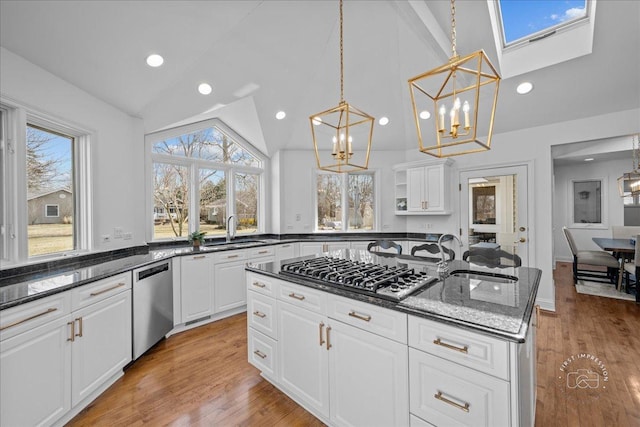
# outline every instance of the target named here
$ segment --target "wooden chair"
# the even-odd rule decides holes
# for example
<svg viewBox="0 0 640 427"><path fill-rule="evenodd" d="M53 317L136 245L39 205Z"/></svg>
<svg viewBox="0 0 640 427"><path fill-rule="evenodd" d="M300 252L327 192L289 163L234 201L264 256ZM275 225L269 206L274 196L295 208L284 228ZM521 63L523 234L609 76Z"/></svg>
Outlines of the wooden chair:
<svg viewBox="0 0 640 427"><path fill-rule="evenodd" d="M380 240L369 243L367 247L367 251L374 253L383 253L383 252L375 250L375 248L385 249L389 249L394 248L399 256L402 252L402 246L398 243L388 240Z"/></svg>
<svg viewBox="0 0 640 427"><path fill-rule="evenodd" d="M636 302L640 304L640 294L638 286L638 281L640 277L640 251L638 248L638 239L640 239L640 233L634 237L636 237L636 249L634 255L633 260L624 264L624 276L627 293L631 287L635 287L636 295ZM630 276L634 274L635 280L632 285Z"/></svg>
<svg viewBox="0 0 640 427"><path fill-rule="evenodd" d="M502 249L483 248L479 248L471 251L465 251L463 255L463 260L478 265L495 268L521 267L522 263L521 258L516 254L510 253Z"/></svg>
<svg viewBox="0 0 640 427"><path fill-rule="evenodd" d="M579 250L571 233L565 225L563 231L573 256L573 273L574 285L580 279L597 282L617 284L618 276L620 272L620 262L611 254L605 251ZM606 267L606 270L585 268L584 265L594 267Z"/></svg>
<svg viewBox="0 0 640 427"><path fill-rule="evenodd" d="M411 249L411 256L415 256L432 261L437 262L441 261L441 255L440 250L438 245L434 243L426 243L421 245L415 246ZM447 247L443 247L445 253L448 257L447 262L451 261L455 259L455 251ZM435 257L432 256L419 254L418 252L423 252L425 251L431 254L435 254Z"/></svg>

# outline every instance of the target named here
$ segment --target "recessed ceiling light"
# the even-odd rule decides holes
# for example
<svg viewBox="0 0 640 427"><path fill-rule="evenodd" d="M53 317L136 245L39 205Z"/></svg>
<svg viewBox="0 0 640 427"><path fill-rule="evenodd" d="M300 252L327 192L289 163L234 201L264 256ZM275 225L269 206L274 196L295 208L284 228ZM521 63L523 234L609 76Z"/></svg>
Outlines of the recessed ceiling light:
<svg viewBox="0 0 640 427"><path fill-rule="evenodd" d="M198 86L198 90L201 94L205 95L209 95L212 91L212 87L207 83L202 83Z"/></svg>
<svg viewBox="0 0 640 427"><path fill-rule="evenodd" d="M389 121L388 117L384 116L386 117L381 117L379 120L379 124L383 126L387 125L389 122Z"/></svg>
<svg viewBox="0 0 640 427"><path fill-rule="evenodd" d="M585 158L584 161L589 162L589 161L593 161L595 159L593 158Z"/></svg>
<svg viewBox="0 0 640 427"><path fill-rule="evenodd" d="M320 125L321 123L322 125L322 120L321 118L316 116L316 117L313 118L312 123L316 126Z"/></svg>
<svg viewBox="0 0 640 427"><path fill-rule="evenodd" d="M149 66L154 67L158 67L162 65L164 61L163 57L157 54L151 54L146 58L146 62Z"/></svg>
<svg viewBox="0 0 640 427"><path fill-rule="evenodd" d="M420 112L419 117L424 120L429 119L431 115L429 111L428 111L425 110Z"/></svg>
<svg viewBox="0 0 640 427"><path fill-rule="evenodd" d="M276 119L281 120L285 118L286 117L286 113L284 111L280 111L276 113Z"/></svg>
<svg viewBox="0 0 640 427"><path fill-rule="evenodd" d="M518 85L516 90L518 94L526 94L530 92L533 88L533 84L530 82L523 82Z"/></svg>

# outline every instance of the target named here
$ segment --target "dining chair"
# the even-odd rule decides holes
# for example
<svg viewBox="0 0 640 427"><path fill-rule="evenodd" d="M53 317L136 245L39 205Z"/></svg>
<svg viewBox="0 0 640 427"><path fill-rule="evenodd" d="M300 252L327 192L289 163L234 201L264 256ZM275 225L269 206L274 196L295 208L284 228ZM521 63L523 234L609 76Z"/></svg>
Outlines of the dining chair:
<svg viewBox="0 0 640 427"><path fill-rule="evenodd" d="M438 245L434 243L425 243L425 244L414 246L411 250L411 256L416 256L425 259L431 260L436 262L441 261L441 254L440 249ZM452 249L443 246L443 250L446 256L448 256L447 262L451 261L455 259L455 251ZM427 255L421 254L420 252L437 255L434 257Z"/></svg>
<svg viewBox="0 0 640 427"><path fill-rule="evenodd" d="M402 252L402 247L400 244L390 240L380 240L369 243L367 247L367 251L372 252L381 252L376 250L376 248L385 249L389 249L394 248L399 256Z"/></svg>
<svg viewBox="0 0 640 427"><path fill-rule="evenodd" d="M635 286L636 292L636 301L640 301L640 296L638 296L638 280L640 276L640 250L638 250L638 242L634 254L633 261L625 262L624 265L624 282L626 287L627 293L630 288ZM634 276L635 280L632 286L630 277L632 275ZM640 233L635 236L637 242L640 237Z"/></svg>
<svg viewBox="0 0 640 427"><path fill-rule="evenodd" d="M579 250L571 233L565 225L562 229L573 256L573 273L574 285L579 279L596 282L617 284L618 277L620 273L620 261L608 252L596 250ZM606 270L598 269L606 267ZM593 268L584 268L588 266Z"/></svg>
<svg viewBox="0 0 640 427"><path fill-rule="evenodd" d="M521 259L518 255L506 251L502 249L484 248L476 248L471 251L468 250L463 253L463 260L478 265L489 267L498 268L519 267L523 264Z"/></svg>

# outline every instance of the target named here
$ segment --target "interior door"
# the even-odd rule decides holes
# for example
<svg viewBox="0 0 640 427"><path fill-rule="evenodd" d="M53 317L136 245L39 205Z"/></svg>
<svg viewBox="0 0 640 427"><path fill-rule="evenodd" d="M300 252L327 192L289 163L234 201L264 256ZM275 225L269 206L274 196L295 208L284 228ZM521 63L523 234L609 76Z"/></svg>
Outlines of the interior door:
<svg viewBox="0 0 640 427"><path fill-rule="evenodd" d="M508 252L517 254L522 260L522 266L530 265L529 253L530 249L529 239L530 233L528 220L529 192L528 174L529 165L519 165L460 171L460 205L461 209L460 222L460 230L461 236L467 247L480 243L494 243Z"/></svg>

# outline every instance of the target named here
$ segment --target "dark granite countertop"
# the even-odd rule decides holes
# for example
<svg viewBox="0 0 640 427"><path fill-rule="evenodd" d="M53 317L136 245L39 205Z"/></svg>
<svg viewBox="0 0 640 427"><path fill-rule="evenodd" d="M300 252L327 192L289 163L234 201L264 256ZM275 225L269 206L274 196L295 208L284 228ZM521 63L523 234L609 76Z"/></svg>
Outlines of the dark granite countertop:
<svg viewBox="0 0 640 427"><path fill-rule="evenodd" d="M280 262L249 264L247 270L263 274L350 298L414 315L423 317L515 342L524 342L534 306L542 270L525 267L511 267L503 269L492 269L457 260L449 263L449 273L459 270L466 270L505 275L517 278L517 283L499 283L494 281L450 276L421 290L399 302L395 302L350 291L346 288L340 288L313 282L303 279L280 274ZM403 255L397 256L389 255L377 256L364 251L343 250L331 252L331 256L389 265L405 264L412 268L436 276L436 263L419 258Z"/></svg>
<svg viewBox="0 0 640 427"><path fill-rule="evenodd" d="M0 270L0 311L12 307L122 273L164 259L193 254L194 250L183 241L156 243L145 246L118 250L111 252L72 257L58 261L25 266L6 270ZM423 241L437 241L437 234L430 235L407 233L317 233L304 235L260 235L248 237L238 237L228 244L222 239L210 239L197 253L212 253L304 241L325 241L334 240L367 241L381 238Z"/></svg>

